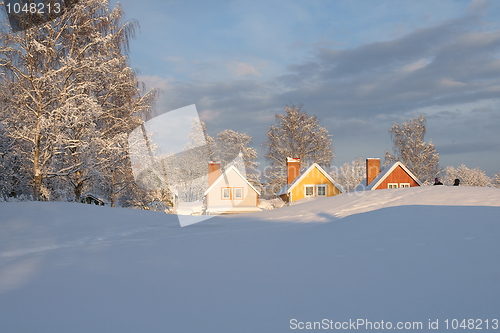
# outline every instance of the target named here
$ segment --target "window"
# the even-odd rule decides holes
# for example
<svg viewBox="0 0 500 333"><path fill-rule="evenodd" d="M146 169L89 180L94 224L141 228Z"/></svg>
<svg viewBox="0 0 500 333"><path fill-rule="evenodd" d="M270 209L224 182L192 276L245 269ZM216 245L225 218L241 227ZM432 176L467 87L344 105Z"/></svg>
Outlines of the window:
<svg viewBox="0 0 500 333"><path fill-rule="evenodd" d="M222 188L222 199L231 199L231 192L230 188Z"/></svg>
<svg viewBox="0 0 500 333"><path fill-rule="evenodd" d="M326 185L317 185L317 195L320 196L326 196Z"/></svg>
<svg viewBox="0 0 500 333"><path fill-rule="evenodd" d="M398 188L398 183L389 183L388 186L389 189L396 188Z"/></svg>
<svg viewBox="0 0 500 333"><path fill-rule="evenodd" d="M314 186L312 185L306 185L305 188L305 194L306 198L308 196L313 196L314 194Z"/></svg>
<svg viewBox="0 0 500 333"><path fill-rule="evenodd" d="M240 188L237 187L236 189L235 187L233 191L234 199L243 199L243 188Z"/></svg>
<svg viewBox="0 0 500 333"><path fill-rule="evenodd" d="M403 188L409 188L410 187L410 183L400 183L400 186L398 187Z"/></svg>

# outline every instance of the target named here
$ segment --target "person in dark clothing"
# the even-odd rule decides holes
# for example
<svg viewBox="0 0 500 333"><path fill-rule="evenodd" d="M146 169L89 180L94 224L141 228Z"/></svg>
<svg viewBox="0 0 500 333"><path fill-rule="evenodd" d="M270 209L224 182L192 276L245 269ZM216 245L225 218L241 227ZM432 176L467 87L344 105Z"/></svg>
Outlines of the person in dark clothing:
<svg viewBox="0 0 500 333"><path fill-rule="evenodd" d="M459 186L460 182L460 179L455 179L454 182L453 186Z"/></svg>
<svg viewBox="0 0 500 333"><path fill-rule="evenodd" d="M434 185L442 185L444 184L440 182L438 178L435 178L435 182Z"/></svg>

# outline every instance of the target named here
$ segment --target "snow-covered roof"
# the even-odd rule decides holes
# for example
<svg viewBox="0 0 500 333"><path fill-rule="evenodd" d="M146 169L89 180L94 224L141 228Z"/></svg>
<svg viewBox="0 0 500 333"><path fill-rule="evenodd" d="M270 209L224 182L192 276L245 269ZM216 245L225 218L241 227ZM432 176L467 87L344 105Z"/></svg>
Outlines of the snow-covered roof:
<svg viewBox="0 0 500 333"><path fill-rule="evenodd" d="M333 180L329 174L319 165L316 163L314 163L302 172L299 175L290 185L284 185L280 190L277 195L281 195L289 193L292 189L304 179L307 175L310 172L315 168L317 168L333 185L339 189L342 194L344 191L343 187L341 186Z"/></svg>
<svg viewBox="0 0 500 333"><path fill-rule="evenodd" d="M359 184L355 186L354 191L362 191L366 190L366 178L367 177L363 178Z"/></svg>
<svg viewBox="0 0 500 333"><path fill-rule="evenodd" d="M105 204L107 204L109 203L105 198L101 196L91 192L88 192L83 195L81 195L81 199L88 197L90 197L96 200L101 201Z"/></svg>
<svg viewBox="0 0 500 333"><path fill-rule="evenodd" d="M392 164L386 166L379 174L366 188L366 190L375 190L387 177L388 176L399 166L420 186L422 186L422 184L412 172L402 163L398 161Z"/></svg>
<svg viewBox="0 0 500 333"><path fill-rule="evenodd" d="M207 195L216 185L218 182L225 178L230 171L230 170L234 170L238 176L242 178L259 196L260 192L242 175L234 165L232 165L226 169L213 183L204 193L203 195Z"/></svg>

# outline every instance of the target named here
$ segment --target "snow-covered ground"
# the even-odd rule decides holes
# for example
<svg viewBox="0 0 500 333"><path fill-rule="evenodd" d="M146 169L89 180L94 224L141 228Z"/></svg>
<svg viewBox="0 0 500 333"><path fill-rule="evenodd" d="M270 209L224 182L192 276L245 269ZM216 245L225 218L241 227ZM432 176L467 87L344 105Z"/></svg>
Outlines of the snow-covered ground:
<svg viewBox="0 0 500 333"><path fill-rule="evenodd" d="M177 214L182 215L199 215L202 213L203 209L203 202L201 201L197 201L193 202L179 202L176 211Z"/></svg>
<svg viewBox="0 0 500 333"><path fill-rule="evenodd" d="M297 332L309 322L320 322L324 328L359 320L369 321L376 326L422 322L423 331L427 331L429 321L439 320L439 331L445 331L447 318L450 332L453 319L481 319L484 332L487 319L490 332L500 315L500 189L443 186L375 191L314 200L279 209L241 215L219 216L182 228L175 216L152 212L66 203L0 203L0 332L86 332Z"/></svg>

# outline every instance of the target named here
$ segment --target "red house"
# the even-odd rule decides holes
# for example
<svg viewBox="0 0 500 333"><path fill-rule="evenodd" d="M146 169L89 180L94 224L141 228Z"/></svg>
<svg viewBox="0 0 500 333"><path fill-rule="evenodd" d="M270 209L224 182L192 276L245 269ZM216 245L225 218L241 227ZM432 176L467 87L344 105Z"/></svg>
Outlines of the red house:
<svg viewBox="0 0 500 333"><path fill-rule="evenodd" d="M372 190L385 189L398 188L415 187L423 185L411 172L406 166L400 162L396 162L390 165L387 165L382 171L380 167L380 158L368 158L366 161L366 190Z"/></svg>

